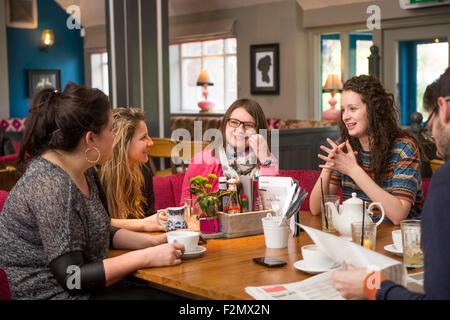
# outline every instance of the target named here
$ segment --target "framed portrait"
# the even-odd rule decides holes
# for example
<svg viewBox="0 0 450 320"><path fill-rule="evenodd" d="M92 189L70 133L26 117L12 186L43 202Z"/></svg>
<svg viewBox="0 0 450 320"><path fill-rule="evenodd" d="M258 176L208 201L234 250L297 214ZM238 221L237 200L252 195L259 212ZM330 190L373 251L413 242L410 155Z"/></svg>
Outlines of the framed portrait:
<svg viewBox="0 0 450 320"><path fill-rule="evenodd" d="M279 95L280 90L279 77L279 43L272 43L274 44L250 45L251 87L251 94L254 95L260 94L261 95Z"/></svg>
<svg viewBox="0 0 450 320"><path fill-rule="evenodd" d="M31 97L38 91L45 88L54 88L61 91L61 71L57 69L49 70L28 70L28 97L32 98Z"/></svg>
<svg viewBox="0 0 450 320"><path fill-rule="evenodd" d="M7 27L18 28L33 29L37 28L38 24L38 17L37 0L6 0L6 23Z"/></svg>

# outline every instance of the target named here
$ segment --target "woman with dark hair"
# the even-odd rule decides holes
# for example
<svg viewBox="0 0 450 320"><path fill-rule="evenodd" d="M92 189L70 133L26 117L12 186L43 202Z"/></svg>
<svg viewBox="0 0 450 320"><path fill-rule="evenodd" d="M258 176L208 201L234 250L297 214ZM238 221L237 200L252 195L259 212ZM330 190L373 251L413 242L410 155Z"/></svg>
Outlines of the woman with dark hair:
<svg viewBox="0 0 450 320"><path fill-rule="evenodd" d="M375 76L361 75L350 79L344 84L341 100L341 110L342 116L339 123L341 145L327 139L332 148L320 146L328 155L318 155L327 162L320 166L323 170L311 194L310 202L311 212L315 214L320 214L321 192L321 180L323 184L324 194L336 194L341 186L343 200L350 198L352 193L356 192L358 197L369 202L381 202L385 210L386 217L397 225L403 219L420 214L423 203L423 197L420 170L420 150L414 136L399 127L397 109L393 95L387 92Z"/></svg>
<svg viewBox="0 0 450 320"><path fill-rule="evenodd" d="M0 217L0 267L7 272L13 299L83 299L107 297L112 298L125 298L127 291L120 288L123 282L119 280L139 268L172 265L181 263L179 250L184 251L184 247L177 244L167 244L166 234L151 236L111 227L111 218L106 208L106 200L93 166L104 163L112 157L113 130L113 117L107 96L99 90L68 83L63 92L44 88L33 97L18 158L22 161L28 160L27 169L8 195ZM114 258L106 258L110 247L136 250ZM109 295L117 291L119 296Z"/></svg>
<svg viewBox="0 0 450 320"><path fill-rule="evenodd" d="M215 174L217 177L224 176L228 179L234 178L239 181L241 175L246 175L252 177L263 175L270 176L278 175L278 168L277 159L272 155L266 140L263 135L268 132L266 118L262 109L256 101L249 99L237 99L227 110L222 120L220 133L215 137L214 149L209 147L200 152L193 157L190 163L183 182L182 191L182 195L180 199L180 205L184 205L184 199L190 197L189 188L189 179L200 175L205 177L209 174ZM213 181L212 190L213 192L218 189L218 179Z"/></svg>

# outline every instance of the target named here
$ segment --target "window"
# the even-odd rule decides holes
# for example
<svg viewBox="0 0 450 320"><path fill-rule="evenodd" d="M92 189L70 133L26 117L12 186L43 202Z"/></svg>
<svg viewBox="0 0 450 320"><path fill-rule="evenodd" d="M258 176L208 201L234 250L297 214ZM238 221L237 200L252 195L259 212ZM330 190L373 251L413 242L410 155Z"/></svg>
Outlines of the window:
<svg viewBox="0 0 450 320"><path fill-rule="evenodd" d="M371 32L353 32L349 34L350 48L350 77L357 76L364 74L368 74L369 67L368 58L371 55L370 48L373 44Z"/></svg>
<svg viewBox="0 0 450 320"><path fill-rule="evenodd" d="M326 79L329 74L336 74L341 76L341 49L340 34L330 34L328 35L321 35L321 82L322 88L325 84ZM321 112L329 108L328 100L329 101L331 97L331 93L322 93L321 106ZM337 106L339 106L340 97L340 93L336 93L335 98L338 102Z"/></svg>
<svg viewBox="0 0 450 320"><path fill-rule="evenodd" d="M448 65L448 43L446 38L431 39L407 41L399 41L399 82L398 86L400 95L399 99L399 103L401 111L401 117L402 125L411 125L410 117L412 113L417 111L422 113L423 119L427 119L428 113L423 106L423 95L427 85L431 83L435 80L444 72Z"/></svg>
<svg viewBox="0 0 450 320"><path fill-rule="evenodd" d="M342 51L341 34L321 34L321 83L323 87L329 74L337 74L341 78L342 73L347 74L347 72L343 72L343 68L347 70L350 77L356 76L364 74L368 74L368 58L370 55L370 48L373 44L372 39L372 33L368 31L349 32L349 44L348 48L344 48L349 54L349 65L341 67L341 55ZM329 108L328 102L331 97L331 93L327 92L321 94L321 112ZM337 107L338 109L340 105L340 93L336 92L335 98L338 102ZM339 79L344 82L348 79Z"/></svg>
<svg viewBox="0 0 450 320"><path fill-rule="evenodd" d="M99 53L93 53L90 55L91 69L91 87L99 89L103 91L107 95L109 95L109 91L108 68L108 56L107 52L101 52Z"/></svg>
<svg viewBox="0 0 450 320"><path fill-rule="evenodd" d="M237 59L236 55L237 49L236 38L230 38L226 39L222 39L199 42L192 42L180 44L170 45L169 49L170 61L170 76L171 112L198 112L199 110L197 103L204 99L202 92L202 87L197 86L196 82L201 70L207 70L214 84L213 86L208 86L209 100L215 103L214 112L222 112L226 110L232 102L236 100L237 96Z"/></svg>

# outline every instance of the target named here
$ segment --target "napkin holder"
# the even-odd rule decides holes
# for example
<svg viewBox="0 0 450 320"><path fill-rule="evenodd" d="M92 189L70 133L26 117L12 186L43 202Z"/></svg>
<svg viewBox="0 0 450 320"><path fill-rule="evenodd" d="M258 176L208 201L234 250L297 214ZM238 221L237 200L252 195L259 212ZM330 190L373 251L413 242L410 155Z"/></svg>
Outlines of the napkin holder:
<svg viewBox="0 0 450 320"><path fill-rule="evenodd" d="M256 211L241 213L229 214L222 212L218 212L221 229L224 238L233 238L254 235L263 234L262 218L266 217L268 213L273 213L272 209L267 209L269 210Z"/></svg>

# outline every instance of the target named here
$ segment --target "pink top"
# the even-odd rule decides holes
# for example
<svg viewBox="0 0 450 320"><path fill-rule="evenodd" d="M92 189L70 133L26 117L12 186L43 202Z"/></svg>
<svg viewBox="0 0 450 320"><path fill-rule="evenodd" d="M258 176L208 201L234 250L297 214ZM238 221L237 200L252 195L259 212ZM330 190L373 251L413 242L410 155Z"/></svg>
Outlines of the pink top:
<svg viewBox="0 0 450 320"><path fill-rule="evenodd" d="M198 153L192 158L184 178L181 192L181 196L179 200L179 204L180 206L184 205L184 199L190 197L189 188L189 180L194 177L199 176L207 177L211 173L216 175L218 177L223 176L222 167L218 158L217 158L212 155L212 150L206 149ZM260 166L260 176L276 176L279 174L279 170L277 160L272 154L273 163L268 166ZM218 179L214 179L212 186L212 192L216 192L218 189Z"/></svg>

